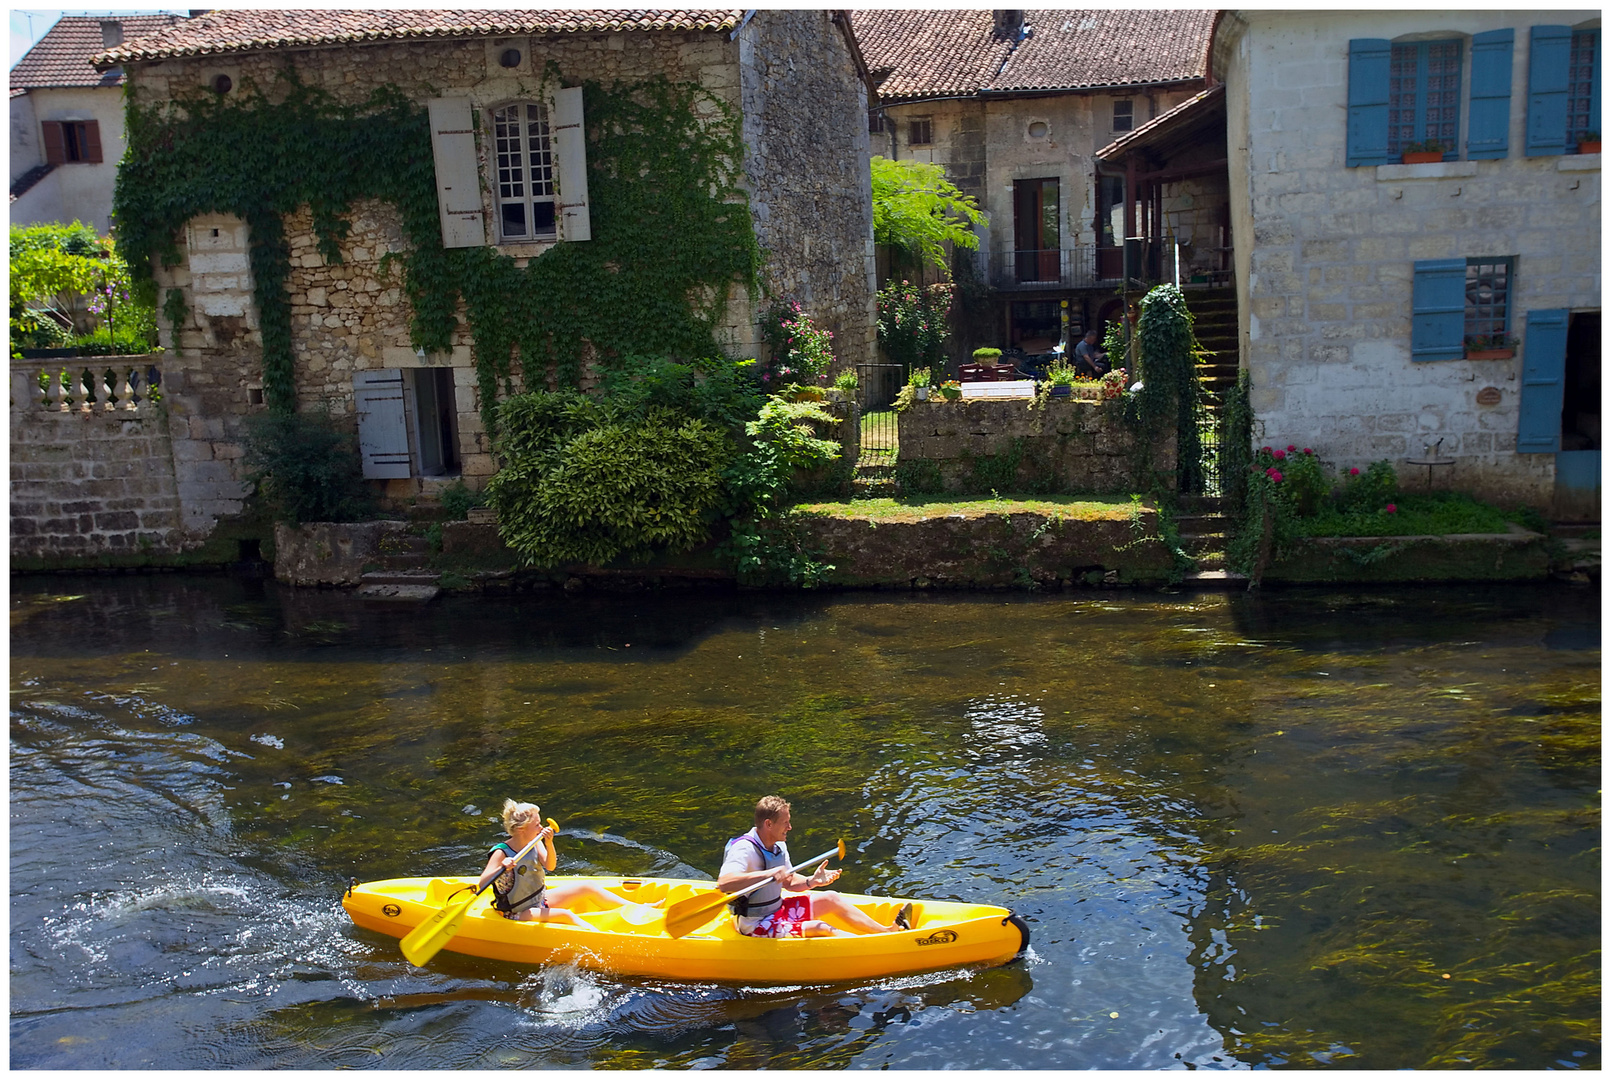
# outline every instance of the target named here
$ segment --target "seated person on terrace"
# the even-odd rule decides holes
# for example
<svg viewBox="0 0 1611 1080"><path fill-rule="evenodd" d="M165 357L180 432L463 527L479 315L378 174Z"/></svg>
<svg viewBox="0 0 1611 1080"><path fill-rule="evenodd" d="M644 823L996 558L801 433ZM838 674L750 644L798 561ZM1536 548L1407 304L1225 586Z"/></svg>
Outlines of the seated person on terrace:
<svg viewBox="0 0 1611 1080"><path fill-rule="evenodd" d="M1087 331L1076 347L1073 365L1078 375L1093 378L1098 378L1110 371L1110 364L1098 344L1098 335L1095 328Z"/></svg>

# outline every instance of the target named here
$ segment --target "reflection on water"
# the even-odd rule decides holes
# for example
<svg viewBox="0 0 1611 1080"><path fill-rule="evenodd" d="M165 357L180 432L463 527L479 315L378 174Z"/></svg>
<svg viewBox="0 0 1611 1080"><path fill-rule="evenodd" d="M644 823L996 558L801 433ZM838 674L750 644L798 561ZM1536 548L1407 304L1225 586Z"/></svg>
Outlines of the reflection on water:
<svg viewBox="0 0 1611 1080"><path fill-rule="evenodd" d="M1261 596L1088 594L1055 597L715 596L446 600L420 610L219 577L15 578L12 615L12 1061L20 1068L651 1067L1131 1068L1272 1066L1599 1067L1599 595L1551 587L1271 592ZM708 877L757 796L773 789L793 799L796 851L847 841L844 886L852 891L1001 902L1031 921L1033 948L1011 966L846 985L751 988L655 983L440 954L426 970L409 969L392 940L350 927L337 900L347 879L466 871L481 863L505 795L535 798L559 821L562 871Z"/></svg>

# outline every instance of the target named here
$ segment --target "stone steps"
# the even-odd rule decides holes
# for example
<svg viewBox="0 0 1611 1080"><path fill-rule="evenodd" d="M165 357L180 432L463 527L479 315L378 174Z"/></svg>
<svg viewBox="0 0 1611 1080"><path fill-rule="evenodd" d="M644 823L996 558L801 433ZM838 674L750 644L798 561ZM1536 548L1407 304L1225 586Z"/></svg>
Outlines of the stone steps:
<svg viewBox="0 0 1611 1080"><path fill-rule="evenodd" d="M422 570L388 569L364 573L361 577L357 595L363 599L423 603L433 599L441 592L437 584L441 576L437 571Z"/></svg>

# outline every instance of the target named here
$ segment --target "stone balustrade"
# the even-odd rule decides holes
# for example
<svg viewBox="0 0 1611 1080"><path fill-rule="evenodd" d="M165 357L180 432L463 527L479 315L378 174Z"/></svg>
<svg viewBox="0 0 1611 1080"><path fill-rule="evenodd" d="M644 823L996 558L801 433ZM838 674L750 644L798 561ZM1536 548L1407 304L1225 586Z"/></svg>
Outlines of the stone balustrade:
<svg viewBox="0 0 1611 1080"><path fill-rule="evenodd" d="M10 370L10 408L14 417L51 413L105 414L127 419L152 414L160 395L155 392L161 381L155 355L134 355L12 359Z"/></svg>

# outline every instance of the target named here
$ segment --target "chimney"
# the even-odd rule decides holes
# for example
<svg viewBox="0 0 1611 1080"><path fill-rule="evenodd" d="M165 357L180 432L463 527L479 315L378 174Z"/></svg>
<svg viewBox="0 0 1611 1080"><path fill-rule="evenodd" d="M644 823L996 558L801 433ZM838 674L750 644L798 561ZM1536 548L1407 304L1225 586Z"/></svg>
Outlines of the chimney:
<svg viewBox="0 0 1611 1080"><path fill-rule="evenodd" d="M1021 36L1024 14L1024 10L994 10L994 32L998 36L1016 40Z"/></svg>
<svg viewBox="0 0 1611 1080"><path fill-rule="evenodd" d="M101 20L100 24L103 49L112 49L123 43L124 37L121 22L117 20Z"/></svg>

